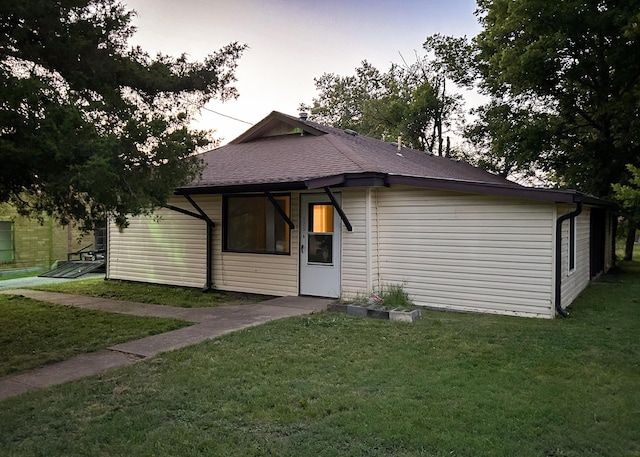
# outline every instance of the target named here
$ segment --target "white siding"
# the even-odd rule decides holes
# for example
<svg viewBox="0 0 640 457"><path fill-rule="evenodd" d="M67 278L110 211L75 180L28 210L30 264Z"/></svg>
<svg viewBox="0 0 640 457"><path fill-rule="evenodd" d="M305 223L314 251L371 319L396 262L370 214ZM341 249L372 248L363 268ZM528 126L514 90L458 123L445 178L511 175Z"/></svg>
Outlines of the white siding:
<svg viewBox="0 0 640 457"><path fill-rule="evenodd" d="M395 187L378 191L378 251L380 267L379 274L381 284L404 284L405 289L418 305L467 311L542 317L551 317L553 286L552 267L553 263L554 209L552 204L460 193Z"/></svg>
<svg viewBox="0 0 640 457"><path fill-rule="evenodd" d="M121 232L113 224L109 225L108 242L109 247L107 278L194 287L204 287L206 282L206 223L202 220L164 208L156 211L155 215L148 217L144 216L131 218L129 226ZM170 203L193 212L197 211L182 197L174 197ZM194 200L204 209L212 205L211 197L203 197Z"/></svg>
<svg viewBox="0 0 640 457"><path fill-rule="evenodd" d="M387 284L402 284L418 305L463 311L546 317L554 316L554 240L556 217L575 209L570 205L555 206L550 203L405 187L342 190L342 206L353 227L353 232L342 230L342 253L341 292L343 297L369 293ZM128 228L121 233L112 224L109 231L108 278L196 287L204 287L206 280L206 224L202 220L162 208L152 217L132 218ZM250 254L222 252L222 196L216 195L194 197L196 202L216 224L212 240L213 260L212 286L221 290L261 293L273 295L297 295L299 290L299 193L291 193L291 218L297 227L291 233L291 255ZM563 223L562 260L562 304L567 307L589 282L589 210L585 209L577 221L577 258L575 271L568 273L567 250L569 222ZM175 197L170 203L194 212L194 208L182 197ZM607 243L607 259L610 259L610 243Z"/></svg>
<svg viewBox="0 0 640 457"><path fill-rule="evenodd" d="M353 228L353 232L348 232L344 226L342 232L342 297L346 298L369 293L373 291L379 291L381 285L379 279L378 213L377 188L343 190L343 208Z"/></svg>
<svg viewBox="0 0 640 457"><path fill-rule="evenodd" d="M368 191L364 189L342 191L342 207L353 228L350 233L342 224L342 256L341 289L344 297L367 293L372 287L370 278L371 252L367 247L367 242L370 238L367 234L367 220L366 216L367 210L366 200Z"/></svg>
<svg viewBox="0 0 640 457"><path fill-rule="evenodd" d="M291 193L291 219L296 227L291 232L291 251L289 255L254 254L222 252L222 198L217 196L216 212L210 215L217 225L214 232L213 243L214 258L213 263L213 280L215 288L221 290L256 293L279 296L298 295L298 223L299 193Z"/></svg>
<svg viewBox="0 0 640 457"><path fill-rule="evenodd" d="M204 221L167 209L159 209L154 216L132 218L129 227L121 233L112 225L109 231L109 253L108 278L195 287L203 287L206 282L206 225ZM298 294L298 229L291 231L291 255L248 254L222 252L222 197L218 195L194 196L196 202L216 224L213 233L212 287L221 290L247 292L281 296ZM183 197L175 197L170 203L193 212L197 212ZM298 193L291 195L292 221L298 221Z"/></svg>
<svg viewBox="0 0 640 457"><path fill-rule="evenodd" d="M561 281L561 304L563 309L569 306L583 289L588 285L590 277L590 212L589 208L584 208L581 214L577 217L576 226L576 258L575 269L570 272L568 268L568 261L569 251L568 247L569 237L569 229L570 225L569 220L563 221L562 232ZM575 210L575 205L571 206L562 206L558 211L558 215L562 215Z"/></svg>

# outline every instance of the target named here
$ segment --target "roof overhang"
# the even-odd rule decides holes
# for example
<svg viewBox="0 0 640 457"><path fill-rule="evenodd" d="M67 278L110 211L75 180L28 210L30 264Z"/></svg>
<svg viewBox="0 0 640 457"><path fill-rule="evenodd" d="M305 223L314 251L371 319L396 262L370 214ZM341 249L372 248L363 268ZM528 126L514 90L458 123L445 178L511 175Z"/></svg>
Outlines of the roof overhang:
<svg viewBox="0 0 640 457"><path fill-rule="evenodd" d="M421 177L368 172L362 173L342 174L311 178L304 181L300 180L279 182L232 184L228 185L179 188L175 193L179 195L218 194L262 192L279 192L323 189L327 187L341 187L345 188L358 187L388 187L394 185L402 185L416 187L517 198L570 204L580 202L591 206L610 207L616 207L615 203L607 200L598 198L573 190L542 188L514 185L504 185L493 183L426 177Z"/></svg>
<svg viewBox="0 0 640 457"><path fill-rule="evenodd" d="M548 201L559 203L574 203L581 202L588 205L596 206L615 207L615 203L604 199L598 198L570 189L557 189L521 186L517 185L505 185L483 182L466 181L450 179L416 177L389 175L386 182L390 185L405 185L462 192L475 193L525 199Z"/></svg>

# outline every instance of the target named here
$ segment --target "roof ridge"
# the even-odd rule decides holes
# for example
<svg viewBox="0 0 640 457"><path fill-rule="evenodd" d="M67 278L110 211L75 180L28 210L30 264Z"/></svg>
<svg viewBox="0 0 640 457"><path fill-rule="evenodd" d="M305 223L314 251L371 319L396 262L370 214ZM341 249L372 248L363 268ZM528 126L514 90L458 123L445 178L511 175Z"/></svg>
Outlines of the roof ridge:
<svg viewBox="0 0 640 457"><path fill-rule="evenodd" d="M359 168L363 171L371 171L368 166L369 164L363 157L352 148L348 145L339 137L335 134L331 132L327 132L327 138L330 143L344 156Z"/></svg>

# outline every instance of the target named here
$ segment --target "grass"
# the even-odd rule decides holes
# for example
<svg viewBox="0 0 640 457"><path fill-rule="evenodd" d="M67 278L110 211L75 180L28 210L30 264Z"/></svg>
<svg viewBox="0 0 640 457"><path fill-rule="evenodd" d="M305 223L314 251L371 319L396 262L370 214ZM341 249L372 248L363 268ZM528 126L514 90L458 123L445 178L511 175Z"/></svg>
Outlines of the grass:
<svg viewBox="0 0 640 457"><path fill-rule="evenodd" d="M77 354L95 351L116 344L180 328L190 324L178 320L141 317L123 315L82 309L45 303L19 296L0 294L0 376L37 367L49 363L66 359Z"/></svg>
<svg viewBox="0 0 640 457"><path fill-rule="evenodd" d="M34 289L111 299L189 308L237 305L256 303L273 297L262 295L216 291L204 293L199 289L153 284L136 283L116 280L90 279L58 284L34 287Z"/></svg>
<svg viewBox="0 0 640 457"><path fill-rule="evenodd" d="M40 274L45 270L31 271L24 271L16 272L4 271L0 270L0 281L23 278L32 277L38 276Z"/></svg>
<svg viewBox="0 0 640 457"><path fill-rule="evenodd" d="M640 456L640 391L638 385L640 378L640 273L637 262L622 264L623 272L606 276L586 290L571 307L571 318L547 320L425 311L421 320L411 325L329 313L286 319L251 328L98 376L4 400L0 409L0 448L9 456L63 455L166 456L269 456L530 456L545 457Z"/></svg>

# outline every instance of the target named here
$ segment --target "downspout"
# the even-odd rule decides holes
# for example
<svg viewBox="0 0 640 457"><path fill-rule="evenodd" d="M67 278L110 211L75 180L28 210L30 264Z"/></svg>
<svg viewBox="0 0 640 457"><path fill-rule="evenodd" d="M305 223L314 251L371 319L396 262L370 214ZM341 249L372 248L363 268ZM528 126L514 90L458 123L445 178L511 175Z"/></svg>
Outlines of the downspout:
<svg viewBox="0 0 640 457"><path fill-rule="evenodd" d="M205 221L206 225L206 275L204 291L207 292L212 290L212 241L213 231L215 224L210 218L196 203L189 194L182 194L200 214L196 214L190 211L168 204L164 205L165 208Z"/></svg>
<svg viewBox="0 0 640 457"><path fill-rule="evenodd" d="M557 219L556 226L556 246L555 269L555 306L556 312L564 318L568 318L568 313L562 308L561 293L562 267L561 269L562 245L562 223L566 220L577 217L582 211L582 201L577 202L576 210L561 216Z"/></svg>

